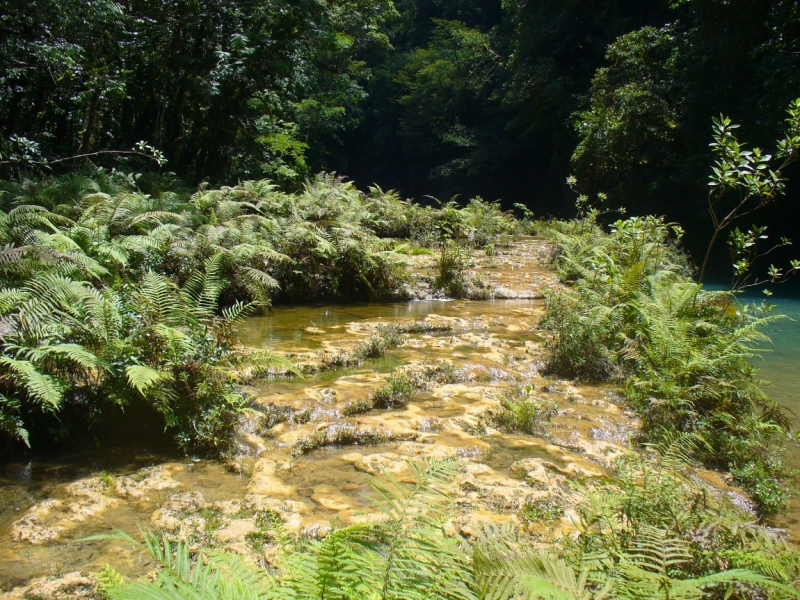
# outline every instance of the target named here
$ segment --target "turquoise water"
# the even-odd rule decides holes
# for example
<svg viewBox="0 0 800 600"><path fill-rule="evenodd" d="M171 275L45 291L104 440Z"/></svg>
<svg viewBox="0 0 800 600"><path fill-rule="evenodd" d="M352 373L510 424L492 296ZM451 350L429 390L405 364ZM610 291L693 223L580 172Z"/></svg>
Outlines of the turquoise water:
<svg viewBox="0 0 800 600"><path fill-rule="evenodd" d="M764 388L769 395L787 408L797 427L800 428L800 298L778 298L769 301L776 306L774 313L788 316L772 324L763 331L772 339L772 344L766 346L767 351L761 353L761 358L753 361L754 365L759 368L758 377L771 381L772 385Z"/></svg>
<svg viewBox="0 0 800 600"><path fill-rule="evenodd" d="M774 323L764 330L772 340L772 344L767 347L772 351L762 353L760 358L753 361L760 371L756 374L759 378L771 381L772 385L765 387L764 391L784 406L794 422L795 430L800 430L800 298L796 297L770 299L770 303L775 304L774 314L782 314L788 317ZM800 542L800 496L796 496L792 501L787 512L778 516L774 521L774 525L787 530L796 543ZM800 446L789 444L792 455L790 463L793 467L800 468Z"/></svg>

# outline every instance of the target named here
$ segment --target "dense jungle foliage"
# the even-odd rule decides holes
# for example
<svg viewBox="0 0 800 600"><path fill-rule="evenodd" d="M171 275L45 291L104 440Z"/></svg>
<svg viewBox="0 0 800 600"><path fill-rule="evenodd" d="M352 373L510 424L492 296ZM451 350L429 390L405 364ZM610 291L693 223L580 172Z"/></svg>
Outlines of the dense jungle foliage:
<svg viewBox="0 0 800 600"><path fill-rule="evenodd" d="M758 210L778 235L796 228L795 204L781 220L768 212L779 195L798 195L787 179L800 150L800 8L790 0L535 1L519 0L158 0L0 0L0 421L4 445L42 448L65 442L97 442L110 432L165 429L185 451L224 454L248 400L238 384L268 374L298 371L283 355L240 347L235 330L243 318L281 302L407 298L404 255L434 252L440 269L432 285L441 295L481 298L482 287L469 276L470 253L530 232L553 240L553 264L569 289L548 293L543 328L551 330L549 369L559 376L620 384L644 423L638 449L620 461L613 477L583 486L579 533L540 550L514 528L485 528L470 541L447 535L445 522L454 509L445 492L459 464L433 460L417 466L417 486L375 481L386 521L333 529L322 541L290 537L266 514L264 534L281 546L274 564L263 570L213 548L199 552L147 533L144 542L163 568L154 582L128 582L110 567L101 575L102 593L111 598L643 598L797 598L798 554L752 515L691 476L698 464L726 471L753 496L762 517L782 509L792 489L785 448L791 436L789 419L764 392L749 361L766 341L763 328L777 318L767 304L743 305L736 293L756 281L780 281L800 270L800 261L757 278L759 257L789 247L789 239L765 248L763 224L745 229L739 219ZM716 271L727 236L734 281L729 292L707 291L682 243L695 255L713 241L699 272ZM507 400L498 427L530 435L542 431L542 408ZM377 406L403 405L416 389L410 379L392 378L374 399ZM346 360L359 361L382 354L399 335L387 329ZM578 180L583 191L574 220L533 221L533 213L565 214ZM514 217L480 196L515 202L523 218ZM613 222L600 203L642 214ZM746 138L773 153L739 143L733 121L745 123ZM418 203L403 198L431 193L451 201ZM341 176L339 172L373 186L362 192ZM528 507L533 520L559 508ZM673 218L700 235L685 236Z"/></svg>
<svg viewBox="0 0 800 600"><path fill-rule="evenodd" d="M111 168L119 159L143 165L136 156L94 154L108 150L128 152L143 140L163 153L169 168L193 185L206 178L216 185L266 177L296 190L307 176L322 170L342 173L357 181L400 191L404 197L474 195L525 203L538 213L565 214L572 202L564 178L573 171L590 192L605 191L612 201L644 213L668 214L692 231L707 232L704 211L706 170L711 158L707 143L707 123L721 112L748 126L746 138L762 147L779 134L786 106L800 90L800 8L791 0L536 1L504 0L374 0L243 2L236 0L30 0L2 0L0 14L0 176L70 170L87 160ZM86 160L53 162L87 154Z"/></svg>
<svg viewBox="0 0 800 600"><path fill-rule="evenodd" d="M186 192L179 182L154 176L138 177L100 170L91 177L77 175L20 184L3 181L0 193L0 332L2 336L0 422L3 432L35 446L74 437L79 432L91 440L124 414L144 409L144 419L157 422L156 411L184 449L224 451L238 415L248 400L233 387L237 379L294 369L286 359L270 352L243 351L236 346L236 326L245 315L269 308L271 302L407 298L403 253L421 245L441 249L441 287L464 291L464 269L449 258L518 231L520 225L494 205L475 198L463 210L450 203L440 208L423 207L376 188L365 194L332 175L320 175L294 194L284 193L269 181L248 181L237 186Z"/></svg>

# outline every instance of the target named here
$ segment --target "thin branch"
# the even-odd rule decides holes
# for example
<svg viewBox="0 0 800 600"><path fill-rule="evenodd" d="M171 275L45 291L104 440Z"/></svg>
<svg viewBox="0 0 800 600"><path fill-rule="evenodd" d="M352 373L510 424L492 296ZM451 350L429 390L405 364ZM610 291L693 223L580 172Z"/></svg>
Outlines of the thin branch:
<svg viewBox="0 0 800 600"><path fill-rule="evenodd" d="M67 161L105 154L137 155L154 160L156 160L155 157L148 155L148 154L136 151L125 151L105 150L103 151L99 151L62 158L49 161L43 161L43 164L54 164Z"/></svg>
<svg viewBox="0 0 800 600"><path fill-rule="evenodd" d="M5 164L28 163L46 166L63 162L91 157L94 156L109 154L124 155L134 155L146 158L159 162L157 158L149 154L133 150L128 151L114 150L104 150L82 154L51 160L43 160L39 161L35 160L1 160L0 164Z"/></svg>

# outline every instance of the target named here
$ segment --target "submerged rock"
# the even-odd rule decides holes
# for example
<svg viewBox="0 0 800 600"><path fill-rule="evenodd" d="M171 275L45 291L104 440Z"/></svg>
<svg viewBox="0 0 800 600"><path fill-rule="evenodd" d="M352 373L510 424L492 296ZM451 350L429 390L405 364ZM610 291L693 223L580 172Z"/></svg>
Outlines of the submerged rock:
<svg viewBox="0 0 800 600"><path fill-rule="evenodd" d="M174 480L174 473L183 469L184 465L171 464L167 465L161 465L141 470L136 477L126 476L113 477L113 484L114 490L118 496L125 498L138 499L142 498L151 490L159 491L178 488L180 484Z"/></svg>
<svg viewBox="0 0 800 600"><path fill-rule="evenodd" d="M97 586L95 580L76 571L55 579L47 578L35 579L25 586L17 587L10 591L0 595L0 600L28 600L32 599L51 600L67 600L84 598L89 599L97 598Z"/></svg>
<svg viewBox="0 0 800 600"><path fill-rule="evenodd" d="M234 540L243 540L249 534L257 530L254 518L236 519L232 520L225 526L214 532L214 538L219 541L224 543Z"/></svg>
<svg viewBox="0 0 800 600"><path fill-rule="evenodd" d="M275 459L264 458L257 461L253 468L253 472L247 490L248 494L275 497L291 497L296 495L296 487L285 483L277 474L281 470L286 470L286 463L278 463Z"/></svg>
<svg viewBox="0 0 800 600"><path fill-rule="evenodd" d="M57 539L64 526L57 524L47 527L45 524L53 513L63 511L64 505L60 500L48 499L37 504L30 509L25 516L18 520L12 525L11 534L13 540L19 542L24 541L33 544L40 544Z"/></svg>
<svg viewBox="0 0 800 600"><path fill-rule="evenodd" d="M182 465L170 464L140 470L137 475L115 477L109 476L82 478L64 487L65 499L48 499L38 503L12 525L11 534L13 540L37 545L58 540L64 534L74 529L82 522L93 519L113 508L120 506L124 500L141 500L149 491L173 489L180 485L172 476L174 471L182 469Z"/></svg>
<svg viewBox="0 0 800 600"><path fill-rule="evenodd" d="M328 510L335 511L343 511L355 508L357 504L352 497L342 493L340 489L330 485L318 485L313 488L312 500Z"/></svg>
<svg viewBox="0 0 800 600"><path fill-rule="evenodd" d="M344 460L352 463L356 470L375 476L387 473L392 475L398 481L412 483L416 483L416 478L413 471L406 458L394 453L373 454L365 455L357 453L351 453L340 457Z"/></svg>

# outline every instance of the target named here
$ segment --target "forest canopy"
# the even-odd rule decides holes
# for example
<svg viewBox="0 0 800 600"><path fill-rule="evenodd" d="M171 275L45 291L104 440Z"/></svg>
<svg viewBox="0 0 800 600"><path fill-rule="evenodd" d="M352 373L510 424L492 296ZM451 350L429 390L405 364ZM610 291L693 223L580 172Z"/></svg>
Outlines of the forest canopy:
<svg viewBox="0 0 800 600"><path fill-rule="evenodd" d="M164 153L164 168L194 185L204 179L215 184L270 177L286 189L298 189L306 176L325 169L410 196L479 195L524 203L538 212L557 213L573 203L563 180L573 171L588 191L605 191L615 203L683 218L701 215L710 158L708 143L711 118L721 112L750 126L746 138L757 145L775 138L782 127L785 107L798 91L800 20L796 2L698 0L666 2L600 1L355 0L246 2L241 0L92 0L0 1L0 166L5 177L50 174L93 165L153 170L161 166L145 156L129 154L140 141L142 154Z"/></svg>

